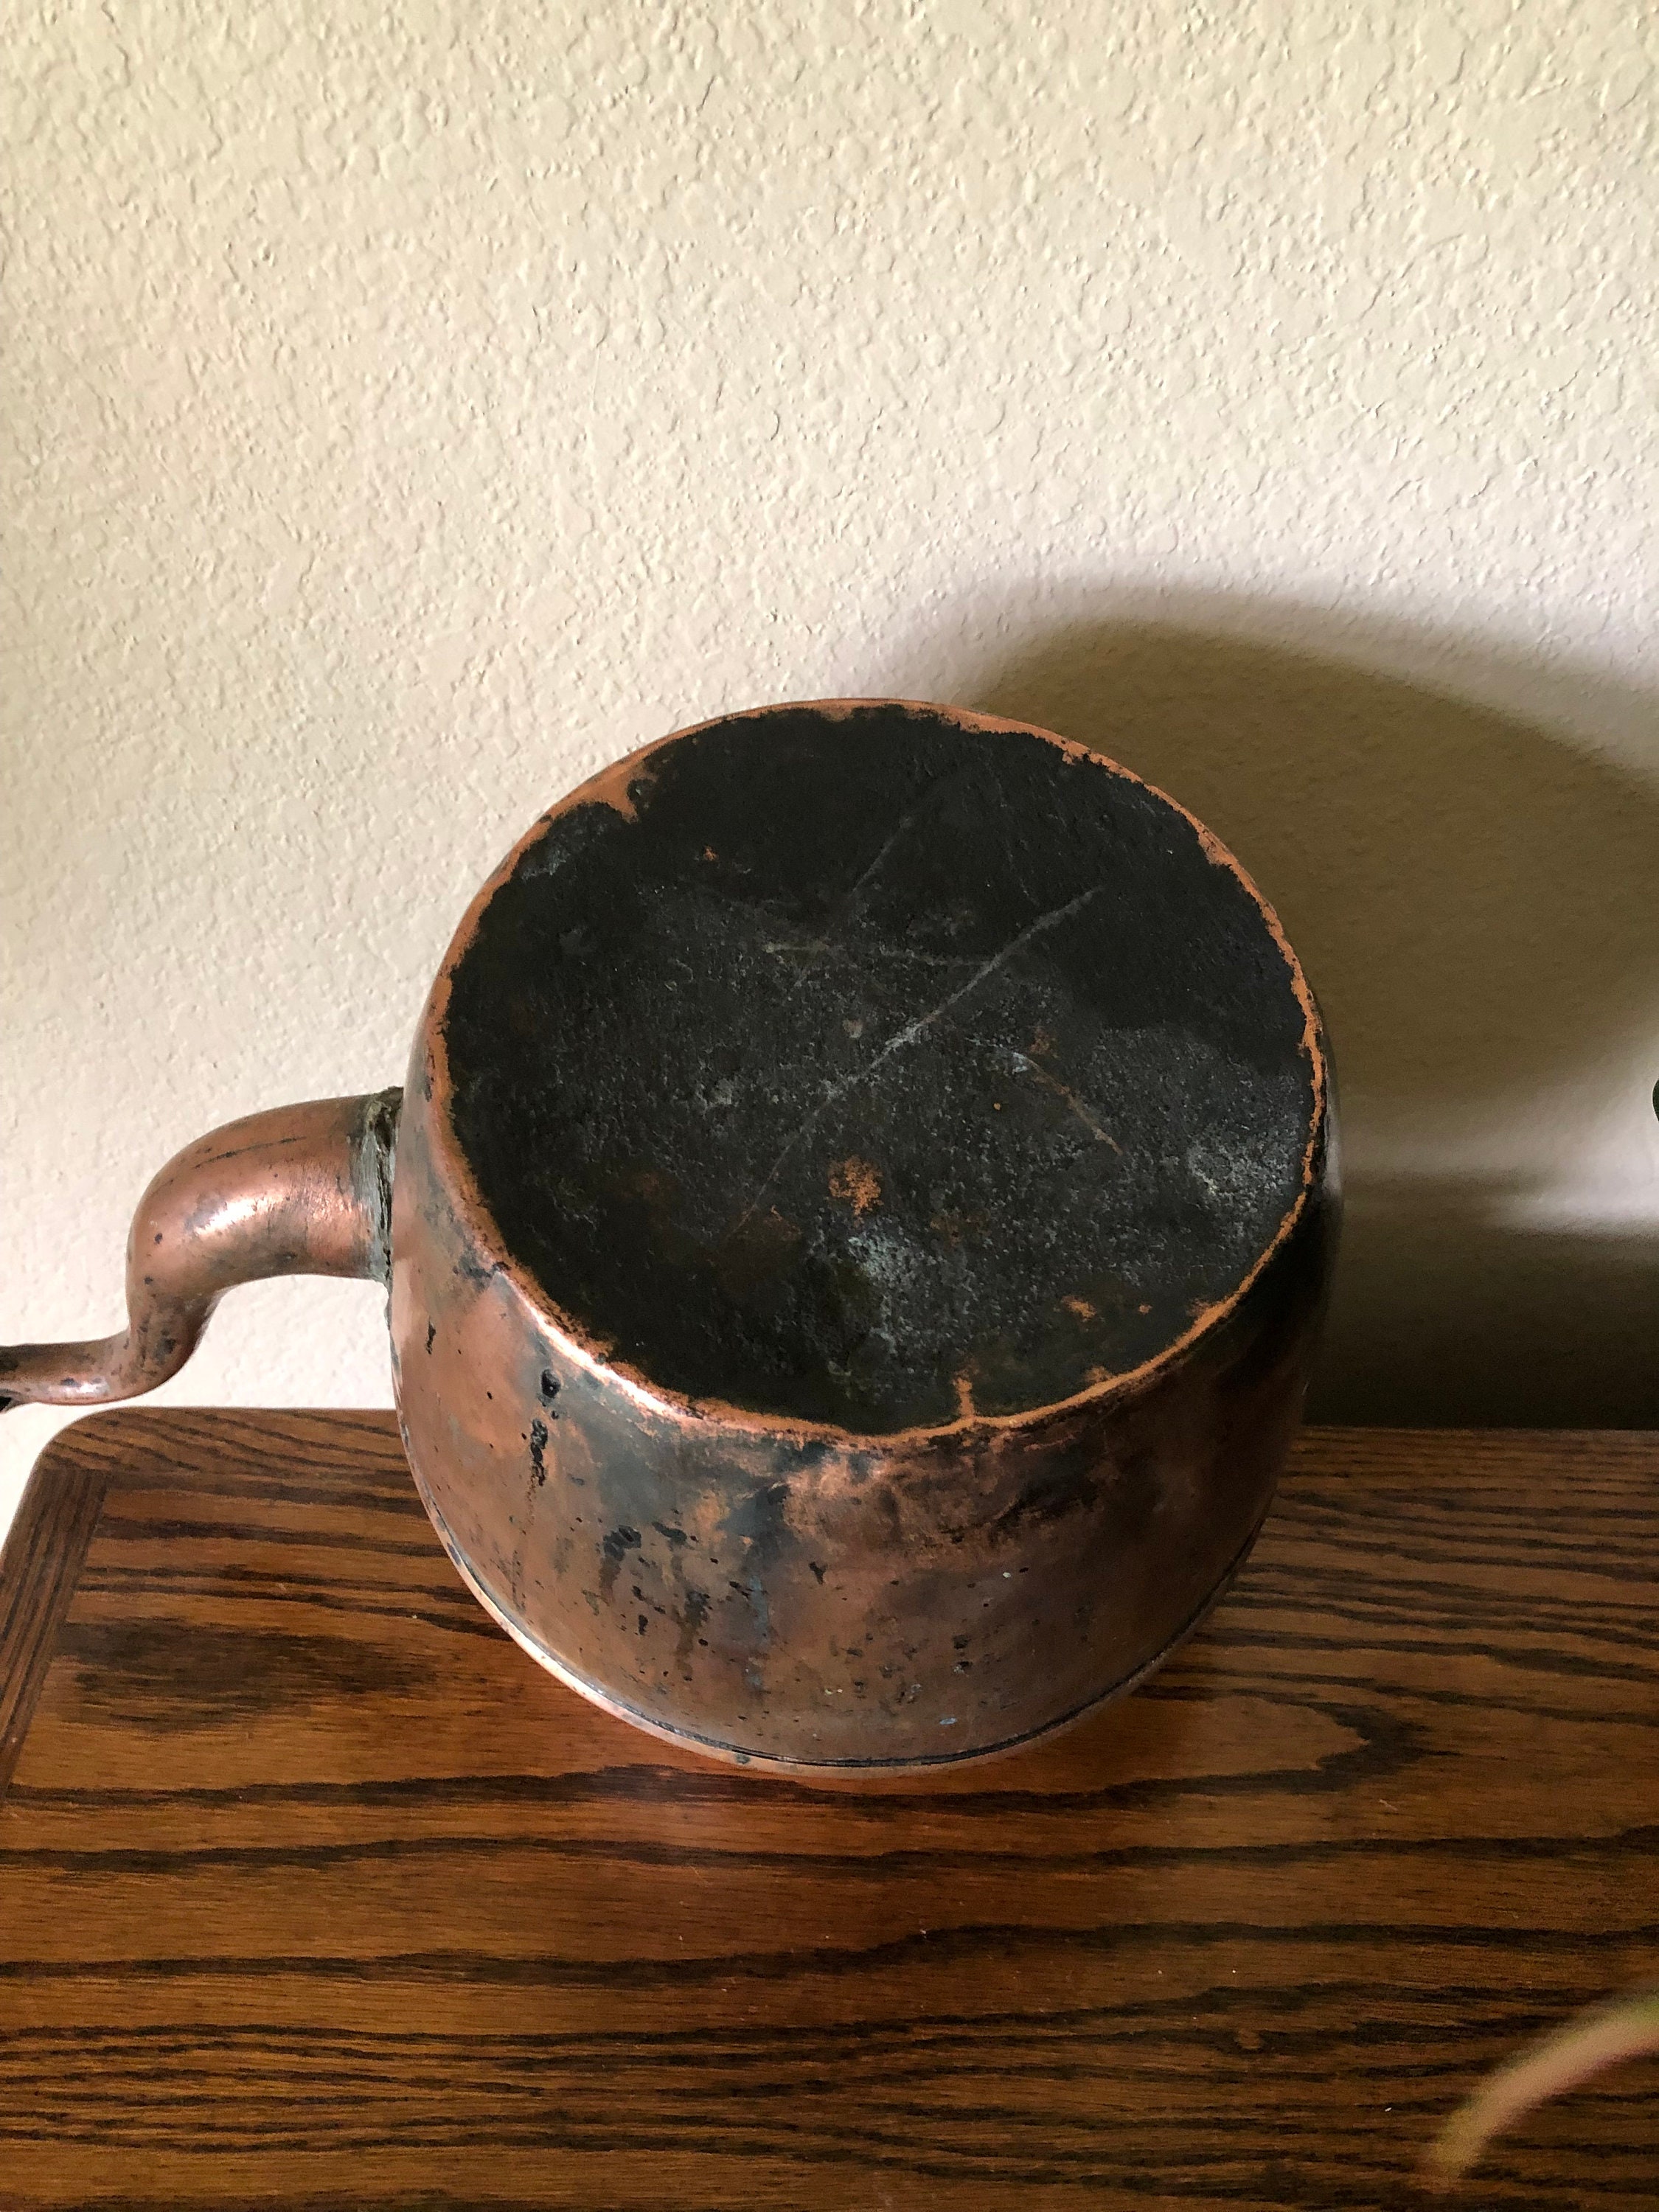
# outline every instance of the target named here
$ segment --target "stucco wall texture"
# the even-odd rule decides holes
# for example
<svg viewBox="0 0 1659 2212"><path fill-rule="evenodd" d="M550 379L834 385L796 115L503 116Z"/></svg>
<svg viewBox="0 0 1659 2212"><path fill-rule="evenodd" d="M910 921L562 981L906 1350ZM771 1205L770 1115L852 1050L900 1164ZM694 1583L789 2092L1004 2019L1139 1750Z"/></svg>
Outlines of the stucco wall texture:
<svg viewBox="0 0 1659 2212"><path fill-rule="evenodd" d="M1659 15L1616 0L1010 3L503 0L460 8L69 0L12 12L3 94L4 1050L0 1076L0 1338L76 1335L115 1326L125 1222L148 1175L208 1125L268 1103L398 1081L422 992L471 890L544 804L625 748L728 707L838 693L943 698L1028 716L1112 750L1212 820L1277 902L1327 1006L1342 1071L1351 1217L1318 1409L1392 1419L1659 1420L1659 1147L1647 1095L1659 1067L1659 557L1655 186ZM234 1294L172 1401L386 1402L380 1298L370 1286L291 1281ZM14 1485L52 1419L20 1412L0 1431Z"/></svg>

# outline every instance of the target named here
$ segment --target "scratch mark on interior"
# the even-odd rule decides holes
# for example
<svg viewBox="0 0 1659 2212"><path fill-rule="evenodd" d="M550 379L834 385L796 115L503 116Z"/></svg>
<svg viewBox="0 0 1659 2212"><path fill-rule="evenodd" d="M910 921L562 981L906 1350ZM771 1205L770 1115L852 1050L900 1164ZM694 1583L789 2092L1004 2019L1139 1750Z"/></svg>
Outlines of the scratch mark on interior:
<svg viewBox="0 0 1659 2212"><path fill-rule="evenodd" d="M1097 884L1065 903L1036 917L927 1013L915 1018L887 1040L865 1066L830 1085L817 1105L787 1141L733 1226L739 1230L747 1224L798 1146L810 1136L828 1109L859 1085L873 1079L895 1054L917 1042L941 1018L979 988L1035 938L1067 920L1099 896L1103 887Z"/></svg>

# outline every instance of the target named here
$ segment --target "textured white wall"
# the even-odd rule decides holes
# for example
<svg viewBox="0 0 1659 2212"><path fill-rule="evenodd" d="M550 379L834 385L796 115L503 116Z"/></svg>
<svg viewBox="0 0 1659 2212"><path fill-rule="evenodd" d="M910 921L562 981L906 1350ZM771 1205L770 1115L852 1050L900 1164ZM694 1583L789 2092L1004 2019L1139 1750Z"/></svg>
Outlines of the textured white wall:
<svg viewBox="0 0 1659 2212"><path fill-rule="evenodd" d="M641 740L731 705L849 691L986 702L1111 744L1212 818L1278 899L1328 1006L1345 1074L1353 1221L1322 1402L1341 1411L1645 1418L1659 1162L1645 1092L1659 1066L1659 874L1655 12L1614 0L1227 3L999 0L409 5L69 0L13 14L4 94L4 1017L0 1338L112 1327L126 1216L149 1171L210 1123L270 1103L397 1080L422 990L471 890L535 812L580 775ZM377 1296L367 1286L292 1283L237 1293L173 1399L385 1402ZM0 1437L13 1478L44 1437L48 1416L13 1413Z"/></svg>

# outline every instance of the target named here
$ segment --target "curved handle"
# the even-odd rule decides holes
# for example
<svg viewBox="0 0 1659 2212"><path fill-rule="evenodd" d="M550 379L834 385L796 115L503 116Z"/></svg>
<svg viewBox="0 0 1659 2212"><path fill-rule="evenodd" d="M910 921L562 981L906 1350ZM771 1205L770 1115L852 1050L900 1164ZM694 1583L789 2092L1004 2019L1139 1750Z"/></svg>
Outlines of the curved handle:
<svg viewBox="0 0 1659 2212"><path fill-rule="evenodd" d="M163 1167L139 1202L127 1243L127 1328L101 1341L0 1347L0 1413L21 1402L92 1406L138 1395L171 1377L187 1360L222 1294L238 1284L278 1274L308 1273L389 1279L391 1189L400 1089L368 1096L311 1102L239 1119L194 1143Z"/></svg>

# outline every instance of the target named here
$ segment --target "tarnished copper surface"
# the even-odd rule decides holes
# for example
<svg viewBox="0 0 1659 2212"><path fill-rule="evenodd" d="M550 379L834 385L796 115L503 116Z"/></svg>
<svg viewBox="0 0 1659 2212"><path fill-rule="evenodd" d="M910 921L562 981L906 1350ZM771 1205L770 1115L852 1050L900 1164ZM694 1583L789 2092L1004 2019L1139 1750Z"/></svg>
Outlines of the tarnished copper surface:
<svg viewBox="0 0 1659 2212"><path fill-rule="evenodd" d="M408 1091L394 1201L392 1327L404 1443L433 1520L466 1580L524 1646L583 1692L636 1722L728 1756L790 1766L918 1766L996 1751L1066 1722L1144 1674L1197 1622L1242 1559L1265 1514L1299 1407L1332 1224L1323 1206L1310 1205L1245 1299L1179 1358L1124 1385L1024 1419L960 1422L939 1431L870 1440L672 1404L571 1346L507 1267L479 1244L434 1160L434 1101Z"/></svg>
<svg viewBox="0 0 1659 2212"><path fill-rule="evenodd" d="M25 1402L92 1406L138 1395L167 1380L187 1360L221 1296L236 1285L282 1273L386 1277L392 1155L398 1097L395 1092L311 1102L241 1118L196 1141L161 1169L140 1199L129 1236L126 1274L129 1325L107 1340L0 1347L0 1407Z"/></svg>
<svg viewBox="0 0 1659 2212"><path fill-rule="evenodd" d="M598 800L631 821L665 739L606 770L545 816L482 890L459 931L421 1018L403 1099L328 1101L234 1124L179 1157L144 1195L130 1247L130 1328L106 1343L0 1352L0 1389L9 1398L91 1404L147 1389L180 1365L223 1289L264 1273L385 1273L386 1177L394 1124L389 1312L401 1432L421 1494L459 1569L483 1602L532 1656L592 1699L646 1728L726 1757L787 1768L895 1769L988 1755L1069 1721L1152 1668L1213 1603L1261 1525L1298 1411L1328 1273L1334 1226L1328 1062L1313 1000L1276 919L1226 850L1195 823L1211 862L1236 874L1285 960L1303 1015L1314 1102L1294 1203L1227 1294L1201 1304L1158 1354L1049 1405L985 1413L963 1373L952 1419L878 1435L672 1392L624 1361L514 1257L458 1141L444 1025L451 985L490 901L551 821ZM857 1150L832 1165L830 1190L860 1215L882 1201L879 1171ZM932 708L976 732L1019 727Z"/></svg>
<svg viewBox="0 0 1659 2212"><path fill-rule="evenodd" d="M1328 1273L1335 1218L1327 1181L1329 1069L1314 1002L1277 921L1232 857L1204 831L1211 860L1238 874L1284 954L1305 1013L1316 1103L1297 1201L1246 1277L1159 1358L1057 1405L1011 1416L961 1415L938 1428L872 1437L667 1392L620 1364L514 1261L483 1204L454 1134L443 1025L449 986L489 902L552 817L598 799L629 816L657 745L573 792L507 858L464 921L424 1012L406 1085L394 1205L392 1327L404 1442L427 1506L463 1575L524 1647L588 1696L641 1724L728 1757L788 1766L902 1767L988 1754L1060 1724L1140 1677L1188 1632L1220 1592L1261 1522L1298 1411ZM1016 727L962 714L974 728Z"/></svg>

